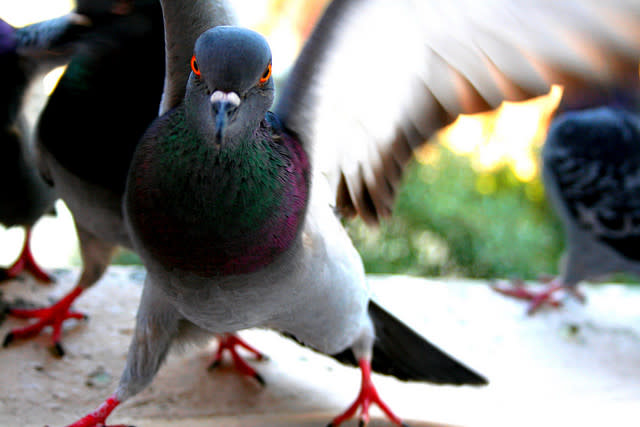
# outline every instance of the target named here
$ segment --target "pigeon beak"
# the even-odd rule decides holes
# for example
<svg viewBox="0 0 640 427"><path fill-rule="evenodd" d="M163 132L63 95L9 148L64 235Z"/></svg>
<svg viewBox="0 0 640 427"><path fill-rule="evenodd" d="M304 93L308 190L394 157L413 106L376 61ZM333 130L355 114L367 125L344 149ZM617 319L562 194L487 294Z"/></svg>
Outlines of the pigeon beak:
<svg viewBox="0 0 640 427"><path fill-rule="evenodd" d="M241 101L239 96L234 92L229 92L215 91L212 95L210 99L212 105L212 109L215 119L215 141L218 146L220 146L225 135L228 122L236 111Z"/></svg>

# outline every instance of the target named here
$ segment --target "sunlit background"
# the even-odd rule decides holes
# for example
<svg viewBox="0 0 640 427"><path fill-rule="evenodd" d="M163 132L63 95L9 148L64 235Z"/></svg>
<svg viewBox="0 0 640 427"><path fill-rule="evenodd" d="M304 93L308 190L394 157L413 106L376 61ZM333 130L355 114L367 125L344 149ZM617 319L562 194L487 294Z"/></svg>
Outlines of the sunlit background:
<svg viewBox="0 0 640 427"><path fill-rule="evenodd" d="M505 169L520 183L533 183L525 186L525 198L538 203L545 197L539 181L538 150L544 139L547 124L560 99L560 89L555 87L550 95L516 105L505 105L496 112L462 117L433 139L441 144L428 145L415 156L419 164L436 166L445 152L468 159L468 164L474 173L470 184L478 194L489 196L499 190L499 179L494 172ZM284 74L291 64L327 0L234 0L240 24L253 28L265 35L272 45L274 69ZM70 214L61 201L57 205L58 217L46 217L40 220L34 229L33 250L37 259L46 268L62 267L79 264L77 244ZM66 13L72 8L73 2L69 0L0 0L0 16L14 26L20 26ZM23 231L19 229L0 229L0 265L8 265L17 257L23 237ZM432 255L438 251L438 244L433 244L435 233L425 232L425 239L420 240ZM56 70L45 78L44 86L48 91L53 89L62 70ZM353 229L358 243L366 246L368 237L363 237L361 228L356 224ZM400 242L396 251L402 252L404 243ZM372 235L379 236L381 231L376 229ZM437 272L452 272L441 269Z"/></svg>

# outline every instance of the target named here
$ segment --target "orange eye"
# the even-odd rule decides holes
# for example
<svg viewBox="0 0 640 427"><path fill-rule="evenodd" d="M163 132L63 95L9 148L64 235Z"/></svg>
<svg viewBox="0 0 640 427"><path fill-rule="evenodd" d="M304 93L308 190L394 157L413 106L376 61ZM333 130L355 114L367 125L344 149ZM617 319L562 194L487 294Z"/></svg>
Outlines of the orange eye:
<svg viewBox="0 0 640 427"><path fill-rule="evenodd" d="M193 73L198 77L200 77L201 73L201 72L197 63L197 61L195 55L193 55L190 62Z"/></svg>
<svg viewBox="0 0 640 427"><path fill-rule="evenodd" d="M265 84L269 79L271 75L272 67L271 63L269 63L269 64L265 70L259 81L259 84Z"/></svg>

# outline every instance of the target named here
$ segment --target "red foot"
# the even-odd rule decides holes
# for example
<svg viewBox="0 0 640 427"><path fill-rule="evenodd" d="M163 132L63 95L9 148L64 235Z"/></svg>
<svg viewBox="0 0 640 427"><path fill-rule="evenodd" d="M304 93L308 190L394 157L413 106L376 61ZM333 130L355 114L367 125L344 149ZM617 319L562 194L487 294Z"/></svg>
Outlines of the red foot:
<svg viewBox="0 0 640 427"><path fill-rule="evenodd" d="M107 418L111 413L120 403L114 394L99 406L96 410L74 423L66 427L109 427L104 424ZM128 427L123 425L119 425L117 426L110 426L113 427Z"/></svg>
<svg viewBox="0 0 640 427"><path fill-rule="evenodd" d="M53 349L57 356L61 357L64 355L64 351L60 343L61 329L63 321L70 318L81 319L87 318L84 314L69 310L72 303L81 293L84 289L78 286L63 298L55 304L47 308L31 309L10 309L8 314L20 318L36 318L40 320L26 327L12 330L5 338L3 343L3 347L7 347L14 339L24 339L32 337L41 332L44 327L49 326L53 327L52 339Z"/></svg>
<svg viewBox="0 0 640 427"><path fill-rule="evenodd" d="M213 360L207 369L211 370L214 369L221 364L223 354L225 350L229 351L232 357L236 370L245 375L252 377L258 381L261 385L265 386L265 381L238 353L236 348L239 347L243 348L256 356L257 360L264 360L268 358L253 347L248 344L238 336L234 334L223 334L218 336L219 344Z"/></svg>
<svg viewBox="0 0 640 427"><path fill-rule="evenodd" d="M522 282L514 281L514 286L508 288L492 284L492 289L504 295L519 299L531 301L526 313L532 315L541 307L545 304L557 308L562 306L562 302L552 297L558 290L563 289L569 292L582 302L585 302L585 297L573 287L567 286L557 278L549 280L543 280L548 284L548 288L543 291L538 293L525 289Z"/></svg>
<svg viewBox="0 0 640 427"><path fill-rule="evenodd" d="M19 256L12 266L7 269L0 269L0 280L8 280L16 277L24 271L28 271L38 280L44 283L51 283L55 281L53 277L44 271L37 263L34 258L30 247L31 233L31 229L27 228L26 231L23 247Z"/></svg>
<svg viewBox="0 0 640 427"><path fill-rule="evenodd" d="M362 375L361 390L355 402L342 414L336 417L327 427L336 427L353 417L359 406L361 408L359 427L366 426L370 419L368 411L372 403L376 403L394 425L407 427L407 425L400 420L380 398L376 389L371 380L371 368L369 360L361 359L359 363Z"/></svg>

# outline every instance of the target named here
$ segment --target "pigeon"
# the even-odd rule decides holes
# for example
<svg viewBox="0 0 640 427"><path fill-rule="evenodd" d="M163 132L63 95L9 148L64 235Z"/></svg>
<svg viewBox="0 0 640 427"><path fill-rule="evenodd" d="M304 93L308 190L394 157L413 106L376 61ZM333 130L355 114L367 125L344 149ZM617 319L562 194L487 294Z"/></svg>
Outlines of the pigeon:
<svg viewBox="0 0 640 427"><path fill-rule="evenodd" d="M362 261L335 212L358 214L371 223L390 213L395 188L413 148L422 144L431 134L461 113L495 108L505 99L523 99L548 92L550 81L566 84L567 93L579 93L584 84L604 84L637 75L639 46L634 34L639 7L622 2L568 1L541 6L534 1L450 2L400 2L335 0L330 3L299 56L275 105L272 55L268 44L260 34L240 27L217 26L200 34L190 27L192 16L206 17L183 10L184 2L162 0L165 23L168 74L159 116L146 131L134 153L123 200L125 219L133 247L148 269L125 368L115 392L96 409L70 426L102 426L115 408L150 384L173 344L253 327L273 329L321 353L361 368L361 390L353 404L328 424L336 427L360 411L360 425L368 424L370 405L377 404L394 425L405 425L381 398L371 378L372 371L403 379L446 384L486 384L485 378L435 346L387 311L368 289Z"/></svg>
<svg viewBox="0 0 640 427"><path fill-rule="evenodd" d="M0 168L0 182L2 186L0 205L0 223L7 227L19 226L25 229L24 245L16 261L8 268L0 268L0 280L12 279L27 270L37 279L48 284L54 279L40 267L33 256L30 243L32 226L42 215L51 211L56 198L53 191L40 176L36 166L32 136L34 131L30 112L37 109L40 94L37 85L45 73L68 62L80 38L90 27L90 21L86 16L72 13L64 16L19 28L15 28L0 19L0 67L3 71L3 77L0 82L0 157L2 164Z"/></svg>
<svg viewBox="0 0 640 427"><path fill-rule="evenodd" d="M38 153L38 168L57 196L63 199L72 212L78 235L83 263L83 270L76 287L58 302L47 308L34 310L12 309L9 314L18 317L38 320L24 328L16 329L7 334L3 343L5 347L15 340L34 336L47 326L52 326L52 350L61 357L65 351L60 343L61 325L68 318L85 318L81 313L70 310L70 306L79 295L101 277L109 262L112 252L116 245L130 246L121 218L120 200L124 189L128 165L135 145L150 122L157 114L164 80L164 55L162 14L158 0L79 0L75 12L90 17L94 27L77 48L66 70L44 108L37 124L35 145ZM138 73L142 78L131 79L131 72Z"/></svg>
<svg viewBox="0 0 640 427"><path fill-rule="evenodd" d="M640 241L640 117L637 99L638 90L629 87L624 93L618 92L608 98L606 104L593 108L563 107L563 112L556 117L550 126L542 152L543 180L546 192L553 208L561 220L565 230L566 250L561 260L559 276L551 278L546 289L538 293L519 285L514 287L496 286L493 288L503 294L531 301L526 313L533 314L544 305L559 307L562 303L552 297L561 289L584 303L586 297L577 290L577 284L586 280L601 280L614 273L621 272L640 274L640 258L635 247Z"/></svg>

